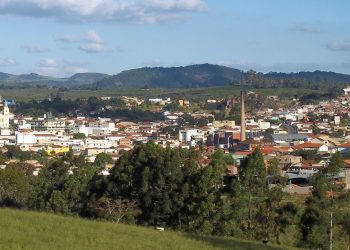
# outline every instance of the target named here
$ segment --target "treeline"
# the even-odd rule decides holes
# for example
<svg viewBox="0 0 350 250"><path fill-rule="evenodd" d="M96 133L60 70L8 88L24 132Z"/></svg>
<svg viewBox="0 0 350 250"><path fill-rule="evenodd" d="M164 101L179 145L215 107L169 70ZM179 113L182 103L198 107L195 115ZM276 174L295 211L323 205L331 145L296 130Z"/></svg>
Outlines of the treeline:
<svg viewBox="0 0 350 250"><path fill-rule="evenodd" d="M78 115L98 116L118 118L136 122L141 121L155 121L163 119L162 114L154 112L139 107L127 108L125 103L122 99L115 98L108 100L102 100L94 96L86 99L66 100L62 99L60 96L56 96L51 99L46 99L42 101L37 101L35 100L27 102L21 102L16 106L15 111L16 114L24 114L39 117L49 112L55 115L61 115L59 114L74 116Z"/></svg>
<svg viewBox="0 0 350 250"><path fill-rule="evenodd" d="M260 150L256 149L241 166L238 176L226 175L227 164L232 164L233 160L221 151L215 151L207 165L200 164L200 152L193 149L189 150L177 148L163 148L150 142L123 154L107 176L99 174L105 163L112 160L105 155L99 156L95 163L87 163L83 156L74 156L70 153L62 158L49 161L46 167L41 170L38 176L33 176L29 164L11 164L0 171L0 205L5 206L51 212L126 223L133 223L150 226L159 226L193 233L237 237L256 240L280 242L281 237L297 227L298 233L293 233L295 246L324 249L329 245L329 212L333 211L334 245L341 248L346 245L345 237L350 237L350 194L343 194L341 186L329 181L329 177L337 174L342 164L341 156L337 154L331 159L330 167L324 169L313 178L314 187L312 195L307 200L305 205L289 202L290 198L281 190L285 182L284 178L280 177L276 161L272 161L267 169ZM275 183L273 187L267 183Z"/></svg>
<svg viewBox="0 0 350 250"><path fill-rule="evenodd" d="M272 73L264 74L260 72L256 72L253 70L249 70L239 79L232 82L231 85L248 85L254 88L297 88L304 89L321 90L325 88L328 89L332 88L338 92L342 90L340 89L347 84L350 80L349 76L345 75L341 78L342 74L334 75L333 76L332 72L302 72L294 74L276 73Z"/></svg>

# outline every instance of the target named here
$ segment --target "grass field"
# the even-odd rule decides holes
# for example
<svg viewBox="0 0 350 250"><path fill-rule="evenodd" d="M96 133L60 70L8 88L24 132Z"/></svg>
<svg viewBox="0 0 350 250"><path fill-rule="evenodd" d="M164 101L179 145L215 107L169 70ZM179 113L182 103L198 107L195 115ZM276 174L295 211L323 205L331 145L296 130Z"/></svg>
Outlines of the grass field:
<svg viewBox="0 0 350 250"><path fill-rule="evenodd" d="M182 233L169 231L161 232L149 228L104 222L92 221L76 218L59 216L51 214L23 211L8 209L0 209L0 249L19 249L48 250L63 249L67 250L72 249L81 250L95 249L99 250L122 249L199 249L231 249L235 250L274 249L288 249L287 247L267 246L257 243L233 239L214 237L203 237L190 235Z"/></svg>
<svg viewBox="0 0 350 250"><path fill-rule="evenodd" d="M147 90L141 89L122 89L100 90L80 90L74 89L63 92L63 98L68 99L87 98L91 96L101 97L106 96L117 97L125 95L130 96L135 96L143 98L156 97L166 97L205 100L212 98L223 98L240 95L239 94L241 87L226 86L221 87L199 88L184 89L186 88L178 89L151 89ZM7 99L14 99L18 101L41 100L46 98L51 93L57 93L57 90L46 88L27 88L25 89L4 89L0 90L0 95ZM276 95L282 97L293 97L294 95L301 96L304 94L315 93L320 93L321 91L306 89L288 88L282 88L278 89L248 89L264 95Z"/></svg>

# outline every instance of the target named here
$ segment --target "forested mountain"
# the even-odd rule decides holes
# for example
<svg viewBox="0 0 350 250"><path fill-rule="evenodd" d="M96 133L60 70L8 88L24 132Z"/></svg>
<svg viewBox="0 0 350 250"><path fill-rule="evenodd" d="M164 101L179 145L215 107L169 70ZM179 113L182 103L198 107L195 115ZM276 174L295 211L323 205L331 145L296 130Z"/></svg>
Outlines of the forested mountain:
<svg viewBox="0 0 350 250"><path fill-rule="evenodd" d="M109 75L101 73L79 73L75 74L66 80L69 86L73 84L76 85L81 85L92 84L105 78L109 76Z"/></svg>
<svg viewBox="0 0 350 250"><path fill-rule="evenodd" d="M183 88L212 87L230 85L247 85L256 88L305 88L316 89L334 87L341 87L346 84L350 84L350 75L323 71L288 73L284 73L270 72L265 74L251 70L245 72L240 70L224 66L209 64L200 64L181 67L149 67L127 70L112 76L100 73L82 73L76 74L68 78L56 78L38 75L33 73L20 75L14 75L0 72L0 87L7 88L26 87L42 85L61 87L72 87L100 89L125 88Z"/></svg>
<svg viewBox="0 0 350 250"><path fill-rule="evenodd" d="M252 70L246 72L236 69L223 66L208 64L200 64L183 67L173 67L167 68L161 67L132 69L104 79L93 84L93 87L98 89L122 87L123 88L141 88L145 87L156 88L210 87L228 85L249 85L260 88L281 87L294 87L319 88L323 85L328 87L333 85L350 83L350 75L322 71L291 73L282 73L272 72L264 74L256 72Z"/></svg>
<svg viewBox="0 0 350 250"><path fill-rule="evenodd" d="M162 67L131 69L133 70L124 71L118 74L102 80L94 84L94 87L99 88L113 88L117 87L132 88L153 87L160 88L171 88L194 87L200 87L219 86L226 85L235 80L239 80L244 72L239 70L223 66L207 64L201 64L199 65L193 65L182 67L174 67L166 68Z"/></svg>
<svg viewBox="0 0 350 250"><path fill-rule="evenodd" d="M0 72L0 86L4 88L16 88L31 87L39 85L53 86L60 87L73 87L77 86L90 85L96 82L101 80L110 75L99 73L81 73L75 74L68 78L58 78L39 75L34 73L17 75L9 74Z"/></svg>

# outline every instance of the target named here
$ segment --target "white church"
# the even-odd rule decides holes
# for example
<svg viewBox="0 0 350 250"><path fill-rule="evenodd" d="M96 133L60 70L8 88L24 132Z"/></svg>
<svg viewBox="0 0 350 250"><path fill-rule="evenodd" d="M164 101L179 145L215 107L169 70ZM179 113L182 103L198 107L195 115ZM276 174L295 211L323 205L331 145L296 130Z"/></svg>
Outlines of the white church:
<svg viewBox="0 0 350 250"><path fill-rule="evenodd" d="M7 105L6 101L2 100L2 98L0 95L0 128L1 130L5 129L5 130L10 128L10 114L9 109Z"/></svg>

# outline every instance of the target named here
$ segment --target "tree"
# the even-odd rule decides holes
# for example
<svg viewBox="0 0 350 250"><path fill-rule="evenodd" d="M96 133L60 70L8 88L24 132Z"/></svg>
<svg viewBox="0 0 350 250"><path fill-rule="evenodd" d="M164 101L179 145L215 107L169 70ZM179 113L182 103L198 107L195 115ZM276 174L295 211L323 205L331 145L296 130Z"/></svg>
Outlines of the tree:
<svg viewBox="0 0 350 250"><path fill-rule="evenodd" d="M335 183L335 178L343 167L343 162L341 154L338 152L332 156L328 165L322 169L311 178L311 183L313 187L312 192L312 196L309 197L306 202L307 206L301 217L301 220L299 225L299 229L302 235L300 245L305 245L311 248L324 248L329 244L329 240L324 240L325 235L328 235L329 227L328 223L330 215L335 208L335 201L333 193L335 191L341 191L342 187Z"/></svg>
<svg viewBox="0 0 350 250"><path fill-rule="evenodd" d="M0 205L5 206L18 207L16 208L26 207L28 200L29 195L31 191L30 178L26 169L23 168L19 165L9 165L4 169L0 169Z"/></svg>
<svg viewBox="0 0 350 250"><path fill-rule="evenodd" d="M263 203L258 204L258 212L255 216L256 223L257 221L256 227L255 238L266 242L270 241L273 236L277 236L275 237L278 238L278 231L277 227L278 227L277 221L278 215L278 209L282 200L282 192L280 187L276 186L267 191L267 196Z"/></svg>
<svg viewBox="0 0 350 250"><path fill-rule="evenodd" d="M83 133L75 133L73 136L74 139L85 139L86 137L87 136Z"/></svg>
<svg viewBox="0 0 350 250"><path fill-rule="evenodd" d="M111 156L107 154L102 152L102 153L97 154L95 159L94 164L98 165L99 166L103 166L108 163L113 163L113 160Z"/></svg>
<svg viewBox="0 0 350 250"><path fill-rule="evenodd" d="M126 199L120 198L115 199L109 198L104 196L97 201L96 208L98 215L98 217L111 221L118 223L125 220L133 211L137 206L136 205L136 201L130 201Z"/></svg>
<svg viewBox="0 0 350 250"><path fill-rule="evenodd" d="M108 177L97 177L89 189L85 213L91 216L100 217L104 209L107 209L106 214L114 214L114 221L118 217L125 204L136 202L136 207L131 209L130 213L135 216L137 221L142 224L157 226L158 225L204 233L211 234L215 228L222 180L222 168L226 164L220 152L214 157L211 164L204 166L198 165L199 154L195 149L187 150L179 148L164 148L149 141L148 143L138 146L122 155L111 170Z"/></svg>
<svg viewBox="0 0 350 250"><path fill-rule="evenodd" d="M253 213L257 206L253 206L254 203L253 200L254 197L260 197L265 195L267 189L266 182L266 170L264 160L261 152L259 148L256 148L248 158L241 166L239 169L239 174L242 181L242 186L243 190L247 193L248 199L247 204L248 202L248 207L247 224L246 228L251 236L249 236L252 240L254 237L254 232L256 225L253 217Z"/></svg>
<svg viewBox="0 0 350 250"><path fill-rule="evenodd" d="M281 206L276 210L277 214L277 218L276 216L275 221L274 233L277 243L279 243L280 235L282 233L286 233L286 230L289 225L293 225L295 223L295 219L298 211L298 208L293 203L289 202L287 202L287 203Z"/></svg>
<svg viewBox="0 0 350 250"><path fill-rule="evenodd" d="M312 129L312 133L316 135L316 134L320 134L321 132L320 128L314 123L311 127Z"/></svg>
<svg viewBox="0 0 350 250"><path fill-rule="evenodd" d="M56 192L55 196L51 196L54 191L62 191L65 184L69 176L68 172L69 168L68 164L64 163L62 159L58 159L48 164L48 166L44 168L40 171L33 184L33 192L30 201L30 208L41 210L45 210L49 208L48 204L51 197L55 198L61 198L63 193L57 194Z"/></svg>
<svg viewBox="0 0 350 250"><path fill-rule="evenodd" d="M350 248L350 212L346 212L341 219L340 223L339 223L343 232L347 239L347 250L349 250Z"/></svg>
<svg viewBox="0 0 350 250"><path fill-rule="evenodd" d="M259 148L257 147L239 169L239 173L242 180L242 184L248 193L252 195L257 195L264 192L266 189L266 169L263 157L261 152Z"/></svg>
<svg viewBox="0 0 350 250"><path fill-rule="evenodd" d="M274 134L274 130L271 128L269 128L265 130L265 133L268 134Z"/></svg>
<svg viewBox="0 0 350 250"><path fill-rule="evenodd" d="M62 192L58 190L53 190L53 192L52 192L49 200L48 200L46 209L55 213L66 214L70 213L69 212L67 201Z"/></svg>

